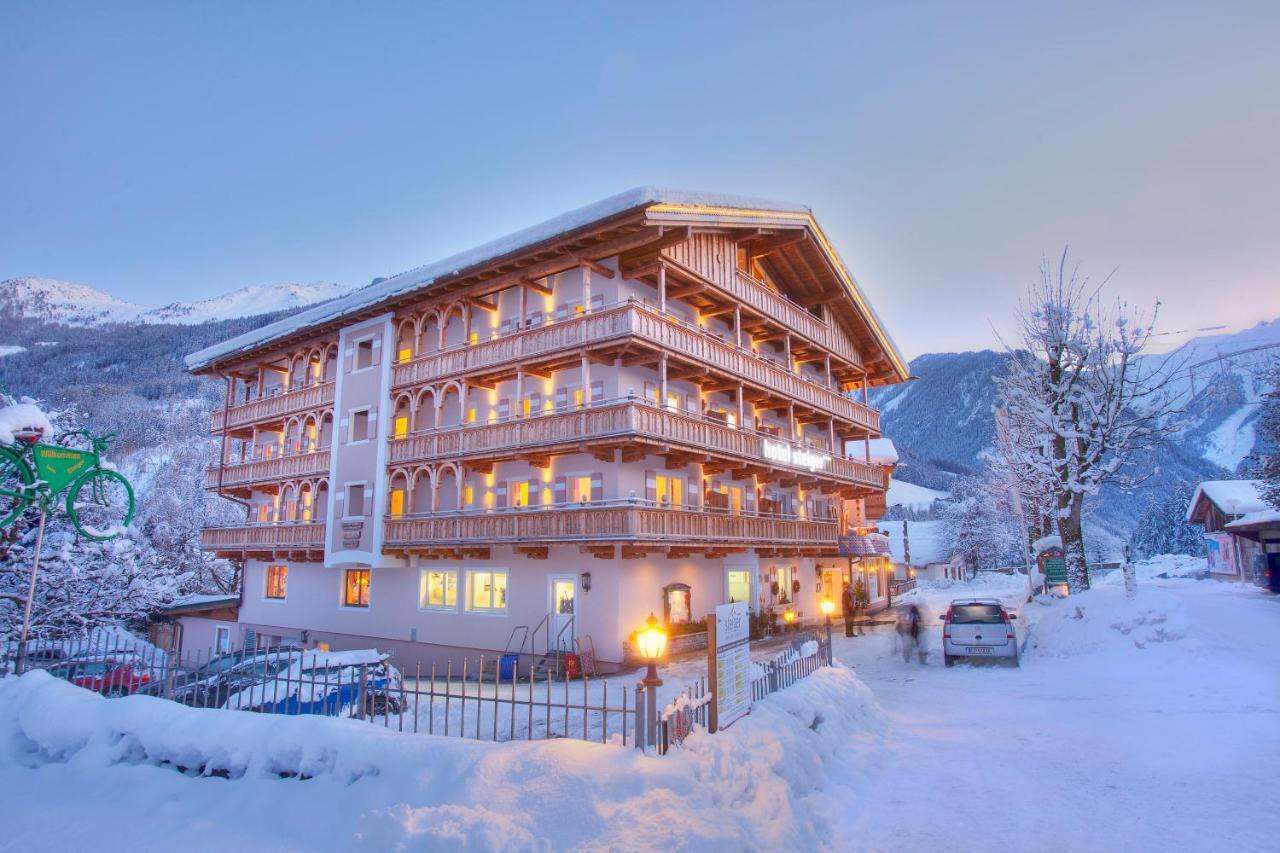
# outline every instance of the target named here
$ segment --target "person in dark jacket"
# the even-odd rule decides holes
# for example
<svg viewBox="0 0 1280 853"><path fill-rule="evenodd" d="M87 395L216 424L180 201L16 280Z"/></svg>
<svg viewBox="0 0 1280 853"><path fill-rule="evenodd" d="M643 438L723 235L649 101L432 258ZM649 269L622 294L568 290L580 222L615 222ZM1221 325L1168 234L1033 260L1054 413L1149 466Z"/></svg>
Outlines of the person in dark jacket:
<svg viewBox="0 0 1280 853"><path fill-rule="evenodd" d="M855 620L857 608L857 601L850 584L844 583L841 601L841 607L845 625L845 633L846 637L851 637L855 636Z"/></svg>
<svg viewBox="0 0 1280 853"><path fill-rule="evenodd" d="M924 627L922 614L917 604L912 604L900 613L897 628L901 642L901 646L904 662L909 662L912 652L916 653L920 664L924 664L926 659L926 652L923 640Z"/></svg>

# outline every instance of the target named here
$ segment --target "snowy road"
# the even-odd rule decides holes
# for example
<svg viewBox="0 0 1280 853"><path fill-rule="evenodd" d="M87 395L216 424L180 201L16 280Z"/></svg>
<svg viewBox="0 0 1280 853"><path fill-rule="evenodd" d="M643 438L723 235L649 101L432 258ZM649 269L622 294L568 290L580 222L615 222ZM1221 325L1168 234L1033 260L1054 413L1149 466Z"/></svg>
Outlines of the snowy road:
<svg viewBox="0 0 1280 853"><path fill-rule="evenodd" d="M1275 794L1280 752L1280 600L1248 588L1211 582L1149 580L1143 586L1140 608L1151 604L1150 622L1123 634L1109 623L1127 624L1111 611L1123 606L1118 587L1093 591L1084 610L1104 611L1101 627L1068 617L1037 625L1020 669L941 666L938 627L930 631L930 665L904 664L889 632L850 640L837 638L836 651L873 691L891 722L883 741L859 744L843 784L845 805L837 818L836 843L855 849L1072 850L1275 850L1280 840ZM1056 611L1070 606L1061 601L1051 608L1032 603L1022 609L1024 627L1037 609Z"/></svg>

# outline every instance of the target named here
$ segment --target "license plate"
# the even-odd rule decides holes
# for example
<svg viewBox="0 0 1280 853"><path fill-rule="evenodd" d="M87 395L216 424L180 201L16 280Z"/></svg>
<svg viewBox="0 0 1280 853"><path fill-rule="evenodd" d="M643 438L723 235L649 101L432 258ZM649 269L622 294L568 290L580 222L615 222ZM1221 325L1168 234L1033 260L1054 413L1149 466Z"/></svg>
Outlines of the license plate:
<svg viewBox="0 0 1280 853"><path fill-rule="evenodd" d="M966 652L969 654L991 654L992 649L988 647L966 647Z"/></svg>

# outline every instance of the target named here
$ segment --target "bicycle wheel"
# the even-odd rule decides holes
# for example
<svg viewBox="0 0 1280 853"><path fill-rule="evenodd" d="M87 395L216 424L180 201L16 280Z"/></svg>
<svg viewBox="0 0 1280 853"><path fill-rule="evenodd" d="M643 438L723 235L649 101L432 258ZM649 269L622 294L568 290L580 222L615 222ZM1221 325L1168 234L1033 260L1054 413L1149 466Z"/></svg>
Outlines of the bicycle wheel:
<svg viewBox="0 0 1280 853"><path fill-rule="evenodd" d="M95 541L105 541L116 538L123 533L133 518L135 510L134 494L129 481L115 470L96 469L84 475L73 484L67 499L67 514L76 530L85 538Z"/></svg>
<svg viewBox="0 0 1280 853"><path fill-rule="evenodd" d="M0 528L8 527L18 518L31 502L31 497L28 489L34 480L31 470L22 458L7 448L0 447Z"/></svg>

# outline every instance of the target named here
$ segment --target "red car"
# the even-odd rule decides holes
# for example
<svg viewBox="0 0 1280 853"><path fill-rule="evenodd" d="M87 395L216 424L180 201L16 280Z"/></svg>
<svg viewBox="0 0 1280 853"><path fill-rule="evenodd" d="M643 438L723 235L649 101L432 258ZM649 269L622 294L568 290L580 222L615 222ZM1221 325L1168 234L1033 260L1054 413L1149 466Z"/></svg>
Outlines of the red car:
<svg viewBox="0 0 1280 853"><path fill-rule="evenodd" d="M95 660L93 661L72 661L50 669L50 674L79 686L107 696L122 696L132 694L150 682L150 676L134 669L129 663L112 660Z"/></svg>

